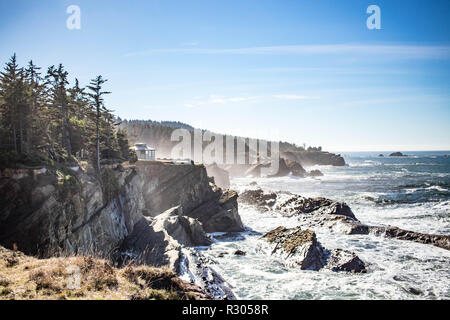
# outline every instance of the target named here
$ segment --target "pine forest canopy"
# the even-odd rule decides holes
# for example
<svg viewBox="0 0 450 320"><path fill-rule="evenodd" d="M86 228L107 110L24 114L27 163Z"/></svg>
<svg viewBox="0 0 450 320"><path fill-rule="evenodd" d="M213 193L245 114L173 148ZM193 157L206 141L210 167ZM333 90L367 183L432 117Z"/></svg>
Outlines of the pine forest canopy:
<svg viewBox="0 0 450 320"><path fill-rule="evenodd" d="M87 160L99 173L101 163L129 161L135 161L136 155L130 149L126 132L120 129L112 111L105 106L104 95L111 93L103 90L103 86L107 80L99 76L93 79L87 87L81 87L76 78L73 87L69 87L68 73L62 64L50 66L45 74L31 60L26 67L19 67L15 53L6 64L0 75L0 168L8 168L25 167L58 164L72 165L81 160Z"/></svg>

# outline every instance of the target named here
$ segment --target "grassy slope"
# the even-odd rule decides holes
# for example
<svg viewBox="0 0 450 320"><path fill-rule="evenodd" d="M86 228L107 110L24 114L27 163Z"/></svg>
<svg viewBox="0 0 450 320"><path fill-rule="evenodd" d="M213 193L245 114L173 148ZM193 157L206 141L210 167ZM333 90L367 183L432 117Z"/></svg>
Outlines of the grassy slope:
<svg viewBox="0 0 450 320"><path fill-rule="evenodd" d="M164 268L157 268L146 266L129 266L119 269L111 266L107 261L90 257L79 256L73 257L42 259L27 256L18 251L9 250L0 246L0 299L36 299L40 300L47 299L84 299L88 300L97 299L117 300L122 299L207 299L208 297L197 287L180 280L171 270ZM74 270L79 270L80 286L76 289L70 289L70 279L74 279L73 274Z"/></svg>

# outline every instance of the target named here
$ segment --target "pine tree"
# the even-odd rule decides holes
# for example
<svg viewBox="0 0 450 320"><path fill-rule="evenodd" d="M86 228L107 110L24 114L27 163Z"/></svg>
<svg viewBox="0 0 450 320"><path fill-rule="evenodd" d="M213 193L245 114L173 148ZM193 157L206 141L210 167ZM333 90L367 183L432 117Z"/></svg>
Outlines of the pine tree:
<svg viewBox="0 0 450 320"><path fill-rule="evenodd" d="M85 92L85 88L80 88L78 79L75 79L75 83L72 88L68 89L69 111L69 117L71 144L73 153L78 155L82 160L85 156L88 143L92 132L92 127L89 120L90 116L89 102L87 93Z"/></svg>
<svg viewBox="0 0 450 320"><path fill-rule="evenodd" d="M36 151L41 147L44 139L45 121L45 112L44 107L46 102L45 99L45 86L42 81L41 73L38 71L42 68L36 66L31 59L25 71L25 77L27 84L28 93L29 119L29 124L27 132L27 137L26 148L29 153Z"/></svg>
<svg viewBox="0 0 450 320"><path fill-rule="evenodd" d="M2 99L1 111L2 115L2 126L8 133L2 147L8 152L13 151L18 155L23 155L26 150L25 144L28 121L27 117L29 113L28 107L26 101L26 88L24 80L24 73L23 69L18 67L16 56L15 53L6 64L4 71L0 73L0 79L1 83L0 92Z"/></svg>
<svg viewBox="0 0 450 320"><path fill-rule="evenodd" d="M57 114L61 122L60 131L61 141L61 145L67 153L68 158L70 158L72 154L72 150L70 137L69 124L68 99L66 86L68 85L68 72L64 70L63 64L59 64L58 69L53 66L49 67L46 78L49 82L53 108L58 111Z"/></svg>
<svg viewBox="0 0 450 320"><path fill-rule="evenodd" d="M103 96L111 92L102 91L102 85L108 80L104 79L99 74L95 79L91 80L90 84L87 88L92 92L88 94L91 99L91 105L94 111L94 118L96 134L95 140L96 144L96 168L97 172L101 173L100 158L100 141L101 137L100 133L102 121L102 117L103 113L107 111L104 105L104 100Z"/></svg>

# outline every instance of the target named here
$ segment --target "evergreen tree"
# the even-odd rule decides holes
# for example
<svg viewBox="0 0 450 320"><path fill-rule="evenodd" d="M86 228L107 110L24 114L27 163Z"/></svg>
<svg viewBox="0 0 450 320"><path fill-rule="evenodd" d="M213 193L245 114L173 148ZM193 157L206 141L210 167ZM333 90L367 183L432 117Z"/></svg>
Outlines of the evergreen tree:
<svg viewBox="0 0 450 320"><path fill-rule="evenodd" d="M103 96L111 92L102 91L102 85L108 80L104 79L99 74L95 79L91 80L90 84L87 88L92 92L88 94L91 99L91 104L94 111L95 133L96 153L95 166L99 174L101 170L100 163L100 142L101 137L100 133L102 122L102 116L104 112L108 112L104 105L104 100Z"/></svg>
<svg viewBox="0 0 450 320"><path fill-rule="evenodd" d="M64 70L63 64L59 64L58 69L53 66L49 67L47 74L47 79L49 83L53 108L58 111L56 113L57 117L56 122L59 117L61 123L59 132L61 139L61 145L63 149L67 152L67 158L70 158L72 154L71 140L70 139L69 122L68 99L66 86L68 85L68 72Z"/></svg>
<svg viewBox="0 0 450 320"><path fill-rule="evenodd" d="M78 79L75 79L75 83L72 88L68 89L69 113L69 124L71 141L72 151L75 155L78 155L80 159L84 159L87 152L87 147L89 143L89 139L92 133L92 127L89 120L91 112L89 106L89 101L87 93L85 92L85 88L80 88Z"/></svg>
<svg viewBox="0 0 450 320"><path fill-rule="evenodd" d="M9 166L42 164L63 163L76 159L86 159L86 155L95 156L93 163L96 170L100 172L100 160L104 159L113 162L132 159L134 154L129 150L128 139L125 132L117 130L118 124L111 110L107 109L104 104L104 96L110 92L102 91L102 86L107 80L99 76L91 81L87 89L81 87L77 78L73 86L69 89L68 73L61 64L57 67L53 66L49 67L45 79L41 77L40 68L30 61L25 69L18 66L15 53L6 64L4 71L0 73L0 166L5 167Z"/></svg>
<svg viewBox="0 0 450 320"><path fill-rule="evenodd" d="M26 88L24 80L24 70L18 66L15 53L7 64L3 72L0 73L1 86L0 87L0 95L2 99L1 111L2 115L2 126L7 132L1 147L8 152L14 151L16 155L21 156L25 153L26 149L27 132L27 128L29 124L29 112L27 103L27 97Z"/></svg>

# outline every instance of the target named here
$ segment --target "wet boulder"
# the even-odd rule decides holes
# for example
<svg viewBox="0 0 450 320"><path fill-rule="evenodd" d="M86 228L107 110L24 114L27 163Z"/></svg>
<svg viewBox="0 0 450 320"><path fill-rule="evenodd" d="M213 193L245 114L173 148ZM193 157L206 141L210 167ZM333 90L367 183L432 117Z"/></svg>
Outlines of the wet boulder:
<svg viewBox="0 0 450 320"><path fill-rule="evenodd" d="M319 209L323 207L326 207L332 204L334 202L332 200L320 197L314 198L309 198L303 197L299 195L292 195L286 199L282 201L276 206L276 210L278 210L285 214L289 215L300 214L305 214L310 213Z"/></svg>
<svg viewBox="0 0 450 320"><path fill-rule="evenodd" d="M332 202L330 205L324 206L320 208L317 212L318 213L322 214L337 215L344 216L350 218L357 221L356 217L349 206L346 203L342 202Z"/></svg>
<svg viewBox="0 0 450 320"><path fill-rule="evenodd" d="M312 170L309 172L307 174L308 177L317 177L325 175L319 170L315 169L316 170Z"/></svg>
<svg viewBox="0 0 450 320"><path fill-rule="evenodd" d="M325 264L325 253L323 248L317 240L316 235L312 230L303 230L299 227L290 229L283 227L279 227L267 233L262 237L270 244L271 250L271 254L281 257L286 265L292 267L298 266L303 270L320 270Z"/></svg>
<svg viewBox="0 0 450 320"><path fill-rule="evenodd" d="M450 251L450 235L426 234L402 229L397 227L391 226L370 226L369 228L370 232L376 235L380 235L389 238L412 241L425 244L430 244Z"/></svg>
<svg viewBox="0 0 450 320"><path fill-rule="evenodd" d="M366 273L366 266L364 262L354 253L346 250L340 249L335 249L330 252L329 258L327 262L327 267L334 271L343 271L359 273Z"/></svg>
<svg viewBox="0 0 450 320"><path fill-rule="evenodd" d="M333 271L341 271L359 273L366 272L366 265L355 253L341 249L326 250L317 239L314 231L307 229L303 230L299 227L289 229L281 226L266 233L263 237L268 243L272 254L280 257L285 265L289 267L299 267L303 270L319 270L323 268L331 269Z"/></svg>
<svg viewBox="0 0 450 320"><path fill-rule="evenodd" d="M246 204L255 206L262 211L268 211L273 207L275 203L277 198L277 194L273 193L264 193L264 191L260 189L254 190L247 190L239 195L239 202Z"/></svg>

